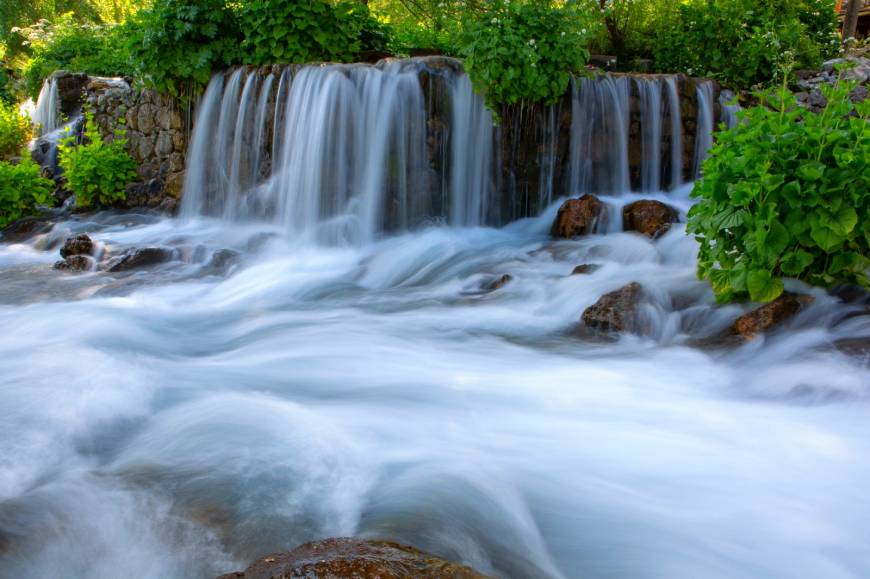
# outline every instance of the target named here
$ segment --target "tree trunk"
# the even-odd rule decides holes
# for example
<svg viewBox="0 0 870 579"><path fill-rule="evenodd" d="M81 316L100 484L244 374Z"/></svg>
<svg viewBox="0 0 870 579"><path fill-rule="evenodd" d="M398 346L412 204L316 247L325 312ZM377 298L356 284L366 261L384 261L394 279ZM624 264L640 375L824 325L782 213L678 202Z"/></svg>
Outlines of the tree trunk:
<svg viewBox="0 0 870 579"><path fill-rule="evenodd" d="M864 3L863 0L849 0L843 26L843 30L842 37L844 42L850 38L854 38L856 33L859 12Z"/></svg>

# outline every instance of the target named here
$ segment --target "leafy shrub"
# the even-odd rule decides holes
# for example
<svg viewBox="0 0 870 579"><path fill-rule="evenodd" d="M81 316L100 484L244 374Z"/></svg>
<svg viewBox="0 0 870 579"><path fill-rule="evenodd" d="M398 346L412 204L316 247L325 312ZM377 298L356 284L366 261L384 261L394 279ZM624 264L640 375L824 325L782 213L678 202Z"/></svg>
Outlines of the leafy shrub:
<svg viewBox="0 0 870 579"><path fill-rule="evenodd" d="M125 186L136 177L136 163L125 149L126 141L123 137L123 131L117 132L110 143L103 141L95 125L92 113L86 113L86 123L83 144L76 145L72 136L63 140L63 146L60 151L59 165L63 170L67 188L75 194L77 205L81 207L106 206L126 199Z"/></svg>
<svg viewBox="0 0 870 579"><path fill-rule="evenodd" d="M12 103L6 103L0 100L0 160L7 159L17 156L21 153L23 147L31 135L31 127L29 119L20 113L17 107Z"/></svg>
<svg viewBox="0 0 870 579"><path fill-rule="evenodd" d="M235 63L242 38L236 16L223 0L156 0L151 8L141 11L130 22L130 44L136 76L155 88L177 96L186 92L196 92L207 83L215 67Z"/></svg>
<svg viewBox="0 0 870 579"><path fill-rule="evenodd" d="M59 18L53 23L44 20L17 32L26 38L27 55L21 68L21 75L26 95L36 98L44 80L53 72L60 69L102 76L121 76L129 73L130 55L126 47L127 39L127 30L125 26L101 26L74 22L70 13Z"/></svg>
<svg viewBox="0 0 870 579"><path fill-rule="evenodd" d="M661 27L654 48L655 67L664 72L682 71L690 74L710 76L733 88L746 88L775 79L792 62L803 69L817 67L823 58L837 50L834 0L713 0L690 0L680 6L676 17Z"/></svg>
<svg viewBox="0 0 870 579"><path fill-rule="evenodd" d="M493 0L480 15L472 14L463 24L461 51L465 58L465 67L476 90L485 94L488 106L494 108L499 105L530 101L554 102L565 93L573 74L581 71L588 59L587 39L591 34L594 21L591 14L598 12L594 5L587 2L573 2L558 6L545 2L520 2L516 0Z"/></svg>
<svg viewBox="0 0 870 579"><path fill-rule="evenodd" d="M703 176L692 192L701 201L690 210L688 229L700 243L698 275L710 280L719 302L748 295L754 301L771 301L783 291L782 277L798 278L814 285L827 286L842 282L867 284L868 252L870 248L870 199L870 99L854 105L848 96L853 85L844 82L822 90L829 103L822 113L814 114L797 107L794 96L785 88L761 95L769 102L746 110L739 125L717 135L717 141L703 167Z"/></svg>
<svg viewBox="0 0 870 579"><path fill-rule="evenodd" d="M49 204L52 199L51 194L55 185L52 181L41 176L40 167L29 158L25 157L17 165L7 161L0 161L0 228L4 227L16 220L35 212L37 206Z"/></svg>
<svg viewBox="0 0 870 579"><path fill-rule="evenodd" d="M362 41L363 31L374 32L377 23L372 23L366 6L354 1L342 1L334 6L323 0L253 0L243 5L240 12L240 21L245 37L242 46L244 63L257 65L271 63L298 63L316 61L344 61L352 59L363 47ZM376 42L370 33L367 38L369 43Z"/></svg>

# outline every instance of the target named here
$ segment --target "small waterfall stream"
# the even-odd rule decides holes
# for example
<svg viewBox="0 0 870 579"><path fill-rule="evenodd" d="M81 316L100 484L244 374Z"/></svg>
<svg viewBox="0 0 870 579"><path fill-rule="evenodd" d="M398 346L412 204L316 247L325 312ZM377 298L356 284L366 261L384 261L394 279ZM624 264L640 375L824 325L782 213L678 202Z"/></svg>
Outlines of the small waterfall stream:
<svg viewBox="0 0 870 579"><path fill-rule="evenodd" d="M38 136L44 136L56 130L61 127L60 107L60 103L57 83L55 79L51 78L45 81L40 91L32 118L32 122L38 129Z"/></svg>

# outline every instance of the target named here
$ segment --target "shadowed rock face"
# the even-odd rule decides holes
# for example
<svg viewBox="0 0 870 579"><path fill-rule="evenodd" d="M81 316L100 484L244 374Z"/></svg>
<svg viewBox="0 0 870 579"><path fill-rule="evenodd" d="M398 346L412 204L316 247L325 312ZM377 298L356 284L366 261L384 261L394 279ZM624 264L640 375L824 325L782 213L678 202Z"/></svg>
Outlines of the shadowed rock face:
<svg viewBox="0 0 870 579"><path fill-rule="evenodd" d="M741 337L748 340L752 339L759 334L767 331L777 326L796 315L800 310L811 304L814 298L810 296L801 296L786 292L775 300L739 317L732 326L732 332Z"/></svg>
<svg viewBox="0 0 870 579"><path fill-rule="evenodd" d="M587 194L578 199L571 199L565 202L559 209L551 232L554 237L571 238L594 233L600 225L606 222L607 216L607 208L595 195Z"/></svg>
<svg viewBox="0 0 870 579"><path fill-rule="evenodd" d="M642 286L635 281L621 288L603 295L598 301L583 312L582 320L586 326L598 330L620 332L636 332L639 328L637 312L642 293Z"/></svg>
<svg viewBox="0 0 870 579"><path fill-rule="evenodd" d="M89 255L93 253L94 245L90 237L86 234L80 234L73 237L67 238L60 250L61 257L66 258L72 256L85 255Z"/></svg>
<svg viewBox="0 0 870 579"><path fill-rule="evenodd" d="M120 272L135 269L154 266L171 260L173 256L173 252L169 249L157 247L145 247L147 248L134 249L109 261L105 269L110 272Z"/></svg>
<svg viewBox="0 0 870 579"><path fill-rule="evenodd" d="M486 579L486 577L465 566L450 562L417 550L412 547L387 541L376 541L348 538L341 538L307 543L289 552L265 557L254 563L244 571L222 575L218 579Z"/></svg>
<svg viewBox="0 0 870 579"><path fill-rule="evenodd" d="M625 231L635 231L652 238L656 238L668 231L673 223L678 222L678 212L667 204L653 200L641 200L627 205L623 209L623 226Z"/></svg>

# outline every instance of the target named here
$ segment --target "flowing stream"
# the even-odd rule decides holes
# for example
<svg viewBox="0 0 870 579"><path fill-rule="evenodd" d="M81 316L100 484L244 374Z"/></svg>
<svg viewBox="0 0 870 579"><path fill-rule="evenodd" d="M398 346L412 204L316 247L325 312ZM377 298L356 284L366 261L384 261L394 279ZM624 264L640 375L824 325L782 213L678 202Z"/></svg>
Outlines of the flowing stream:
<svg viewBox="0 0 870 579"><path fill-rule="evenodd" d="M466 141L448 141L449 172L433 186L448 198L445 208L415 196L416 163L425 164L418 90L406 70L336 72L327 67L245 78L241 72L215 79L198 113L232 137L195 143L189 158L206 165L190 176L182 217L107 213L69 217L30 242L0 244L0 409L0 578L203 579L241 568L257 557L318 538L341 536L388 537L472 565L484 573L519 579L856 579L870 576L870 497L864 488L870 474L870 370L866 354L848 352L843 343L870 339L867 306L845 303L817 289L814 303L779 330L736 348L697 345L726 328L748 305L715 306L709 286L695 279L696 243L679 224L657 241L620 231L617 219L605 233L574 240L552 240L548 232L561 199L534 215L497 227L488 224L485 208L499 201L486 166L497 156L492 125L481 123L479 102L459 100L452 112ZM51 270L59 240L86 230L108 255L130 247L172 247L175 259L149 270L71 275ZM581 328L580 314L601 295L636 280L650 293L648 335L611 338L590 335ZM610 79L583 93L580 81L573 88L574 126L600 124L620 149L627 82ZM690 184L666 192L629 193L622 156L607 174L571 176L556 197L600 186L613 213L638 198L662 199L686 215ZM579 139L565 160L578 171L593 152ZM648 99L665 111L673 87ZM582 262L601 266L589 275L570 275ZM284 103L270 119L262 107L275 98ZM493 292L486 287L506 273L513 279ZM648 187L668 173L647 173ZM583 106L608 111L598 118ZM266 126L285 128L283 139Z"/></svg>

